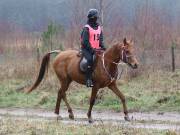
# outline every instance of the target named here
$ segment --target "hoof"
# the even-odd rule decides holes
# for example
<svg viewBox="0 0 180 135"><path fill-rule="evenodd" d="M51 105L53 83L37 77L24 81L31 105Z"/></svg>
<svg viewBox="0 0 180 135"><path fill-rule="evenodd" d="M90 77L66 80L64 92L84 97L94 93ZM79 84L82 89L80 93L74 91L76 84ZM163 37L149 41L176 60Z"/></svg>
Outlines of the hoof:
<svg viewBox="0 0 180 135"><path fill-rule="evenodd" d="M88 121L91 125L94 121L92 118L89 118Z"/></svg>
<svg viewBox="0 0 180 135"><path fill-rule="evenodd" d="M57 121L62 120L64 119L59 115L57 115L56 118Z"/></svg>
<svg viewBox="0 0 180 135"><path fill-rule="evenodd" d="M72 120L74 120L74 115L73 114L69 114L69 118Z"/></svg>
<svg viewBox="0 0 180 135"><path fill-rule="evenodd" d="M128 115L127 115L124 117L125 121L131 121Z"/></svg>

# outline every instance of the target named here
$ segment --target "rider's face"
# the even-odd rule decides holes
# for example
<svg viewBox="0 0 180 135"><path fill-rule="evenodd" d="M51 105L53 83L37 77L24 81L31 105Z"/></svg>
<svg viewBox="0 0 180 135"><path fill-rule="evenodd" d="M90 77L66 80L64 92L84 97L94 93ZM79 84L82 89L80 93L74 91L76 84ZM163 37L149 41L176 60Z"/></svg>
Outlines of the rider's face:
<svg viewBox="0 0 180 135"><path fill-rule="evenodd" d="M89 21L95 23L97 22L97 17L92 17L94 18L90 18Z"/></svg>

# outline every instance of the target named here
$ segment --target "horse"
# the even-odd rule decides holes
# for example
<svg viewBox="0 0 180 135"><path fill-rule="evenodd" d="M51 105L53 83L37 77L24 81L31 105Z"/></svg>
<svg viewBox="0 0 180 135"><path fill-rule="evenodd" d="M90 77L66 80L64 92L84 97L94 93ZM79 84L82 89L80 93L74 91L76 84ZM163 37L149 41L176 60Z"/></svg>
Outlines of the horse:
<svg viewBox="0 0 180 135"><path fill-rule="evenodd" d="M116 43L109 48L100 55L96 55L96 60L94 65L95 65L93 73L93 81L94 85L92 88L90 100L90 104L87 115L89 123L92 123L93 121L91 114L92 109L95 102L96 96L100 88L108 87L111 90L119 97L123 105L124 117L125 121L130 121L128 114L125 97L121 91L118 88L116 83L117 79L118 63L123 62L130 66L130 67L134 69L138 68L138 62L133 53L133 44L132 40L126 40L126 38L124 38L122 43ZM60 82L61 86L61 87L58 92L55 110L55 115L59 116L60 105L62 98L65 103L68 109L69 117L70 119L74 119L74 115L71 107L67 100L66 96L66 92L71 82L74 81L80 84L86 85L85 84L85 77L84 73L82 73L79 66L80 60L81 58L77 56L78 52L79 51L73 50L67 50L65 51L56 50L46 53L43 57L39 72L39 74L34 84L30 88L25 91L29 93L37 87L40 83L41 82L48 67L50 59L50 55L54 53L58 53L54 60L53 65L54 70Z"/></svg>

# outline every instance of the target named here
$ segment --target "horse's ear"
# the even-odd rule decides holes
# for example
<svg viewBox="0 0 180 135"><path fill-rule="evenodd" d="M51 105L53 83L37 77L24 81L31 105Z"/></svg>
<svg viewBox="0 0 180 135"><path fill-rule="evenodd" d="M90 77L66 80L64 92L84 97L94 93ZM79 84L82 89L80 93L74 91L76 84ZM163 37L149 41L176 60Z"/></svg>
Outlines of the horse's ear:
<svg viewBox="0 0 180 135"><path fill-rule="evenodd" d="M132 40L131 38L130 42L133 46L134 43L133 38Z"/></svg>
<svg viewBox="0 0 180 135"><path fill-rule="evenodd" d="M127 43L127 41L125 37L123 40L124 45L128 44Z"/></svg>

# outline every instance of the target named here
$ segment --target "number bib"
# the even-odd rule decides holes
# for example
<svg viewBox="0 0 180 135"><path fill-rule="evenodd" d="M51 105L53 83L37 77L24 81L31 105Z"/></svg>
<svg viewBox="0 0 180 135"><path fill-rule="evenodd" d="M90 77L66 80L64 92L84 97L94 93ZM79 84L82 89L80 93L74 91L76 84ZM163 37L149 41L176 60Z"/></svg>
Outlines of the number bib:
<svg viewBox="0 0 180 135"><path fill-rule="evenodd" d="M99 49L100 48L99 43L100 45L100 40L101 28L99 25L97 30L95 30L87 24L87 25L84 26L88 28L89 28L89 41L91 45L91 47L95 49Z"/></svg>

